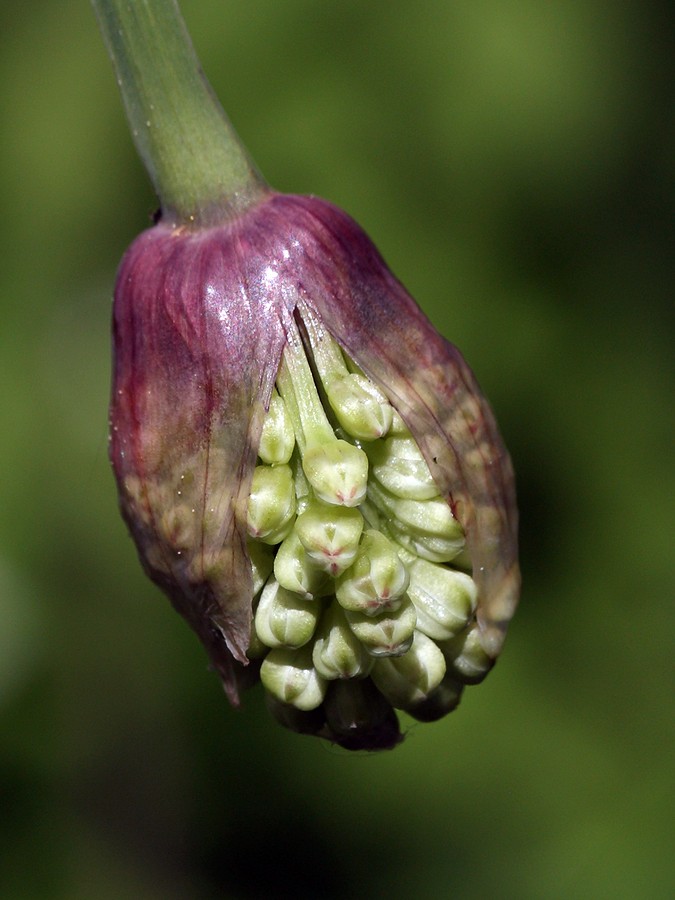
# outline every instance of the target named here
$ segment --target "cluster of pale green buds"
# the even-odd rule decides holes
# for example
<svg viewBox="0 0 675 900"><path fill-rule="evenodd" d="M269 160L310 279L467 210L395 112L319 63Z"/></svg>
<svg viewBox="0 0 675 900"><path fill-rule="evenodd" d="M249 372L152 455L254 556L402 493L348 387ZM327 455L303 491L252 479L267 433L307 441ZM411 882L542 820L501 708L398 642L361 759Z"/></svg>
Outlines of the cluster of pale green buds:
<svg viewBox="0 0 675 900"><path fill-rule="evenodd" d="M247 521L254 585L254 624L248 656L262 660L260 676L277 716L292 728L321 731L337 740L357 731L376 731L383 701L424 721L439 718L456 707L465 684L480 681L493 663L481 647L474 618L477 593L466 554L463 529L439 493L421 451L403 421L380 390L348 358L307 307L301 317L303 331L290 334L263 427L252 483ZM322 717L301 717L321 707ZM337 690L339 703L329 696Z"/></svg>

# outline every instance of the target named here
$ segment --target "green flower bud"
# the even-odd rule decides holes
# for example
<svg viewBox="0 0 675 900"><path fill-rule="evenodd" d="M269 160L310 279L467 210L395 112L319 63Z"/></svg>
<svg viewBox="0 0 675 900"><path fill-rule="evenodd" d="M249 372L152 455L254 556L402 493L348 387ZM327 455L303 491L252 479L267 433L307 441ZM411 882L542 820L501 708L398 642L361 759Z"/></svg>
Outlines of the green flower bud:
<svg viewBox="0 0 675 900"><path fill-rule="evenodd" d="M439 645L446 659L449 671L453 672L458 679L466 684L478 684L484 679L494 664L494 660L487 654L481 642L480 629L475 624L451 640Z"/></svg>
<svg viewBox="0 0 675 900"><path fill-rule="evenodd" d="M255 467L247 513L247 523L248 533L255 538L269 544L277 544L288 534L292 526L296 508L295 490L291 468L287 465L271 466L264 465Z"/></svg>
<svg viewBox="0 0 675 900"><path fill-rule="evenodd" d="M372 668L373 660L347 623L344 612L335 600L323 614L314 644L312 660L315 668L320 675L328 680L365 677Z"/></svg>
<svg viewBox="0 0 675 900"><path fill-rule="evenodd" d="M321 568L335 577L351 565L357 553L364 522L360 512L353 508L330 506L317 501L309 503L295 523L295 530L302 544L312 561Z"/></svg>
<svg viewBox="0 0 675 900"><path fill-rule="evenodd" d="M447 673L442 681L425 699L406 708L406 712L419 721L424 722L436 721L456 709L459 704L465 685L451 673Z"/></svg>
<svg viewBox="0 0 675 900"><path fill-rule="evenodd" d="M319 603L302 599L299 595L283 588L273 577L263 589L256 611L254 621L256 633L263 643L272 648L284 647L297 648L307 643L314 633L321 611Z"/></svg>
<svg viewBox="0 0 675 900"><path fill-rule="evenodd" d="M247 656L249 660L261 660L266 656L269 651L269 646L262 641L258 635L256 628L252 626L250 638L247 650ZM254 604L254 614L257 607L257 600Z"/></svg>
<svg viewBox="0 0 675 900"><path fill-rule="evenodd" d="M315 709L322 703L326 690L326 681L318 675L312 664L311 649L305 646L299 649L278 648L270 650L260 669L260 677L264 686L277 700L305 711Z"/></svg>
<svg viewBox="0 0 675 900"><path fill-rule="evenodd" d="M400 656L408 651L412 643L416 622L416 613L414 605L407 595L403 595L402 602L398 609L384 612L372 617L359 612L346 611L345 616L350 628L365 647L368 653L375 657Z"/></svg>
<svg viewBox="0 0 675 900"><path fill-rule="evenodd" d="M263 462L269 465L289 463L295 444L295 437L292 422L289 416L284 402L277 392L273 389L268 412L264 422L257 454Z"/></svg>
<svg viewBox="0 0 675 900"><path fill-rule="evenodd" d="M349 750L376 749L381 750L394 748L402 739L396 715L391 706L377 690L369 679L364 680L336 681L330 685L324 705L324 711L326 718L326 728L321 735Z"/></svg>
<svg viewBox="0 0 675 900"><path fill-rule="evenodd" d="M372 441L386 434L392 422L393 409L381 390L353 364L349 367L338 344L308 306L304 318L305 331L310 345L316 369L333 413L339 424L349 436L357 440Z"/></svg>
<svg viewBox="0 0 675 900"><path fill-rule="evenodd" d="M306 476L317 497L329 504L351 507L358 506L365 496L368 477L368 461L364 452L359 448L340 439L336 439L320 444L316 444L307 449L303 457L303 468Z"/></svg>
<svg viewBox="0 0 675 900"><path fill-rule="evenodd" d="M392 407L381 392L365 376L355 373L346 373L333 379L325 385L329 403L339 423L347 434L358 440L372 441L386 434L391 424Z"/></svg>
<svg viewBox="0 0 675 900"><path fill-rule="evenodd" d="M253 598L257 597L273 571L274 565L274 557L271 547L254 540L248 540L247 545L248 553L251 565L253 584Z"/></svg>
<svg viewBox="0 0 675 900"><path fill-rule="evenodd" d="M313 561L302 544L295 528L282 543L277 552L274 562L274 575L281 586L290 591L294 591L307 600L311 600L332 593L333 589L333 582L329 575Z"/></svg>
<svg viewBox="0 0 675 900"><path fill-rule="evenodd" d="M427 465L416 443L408 433L407 436L389 436L384 440L375 442L365 448L370 462L372 475L387 490L396 497L417 500L425 500L438 497L438 490Z"/></svg>
<svg viewBox="0 0 675 900"><path fill-rule="evenodd" d="M299 734L318 736L337 744L348 750L380 750L393 749L402 739L396 713L368 678L356 681L336 681L329 685L324 702L316 709L302 710L282 702L268 692L266 698L268 710L281 725Z"/></svg>
<svg viewBox="0 0 675 900"><path fill-rule="evenodd" d="M364 533L354 564L338 579L336 594L339 603L347 610L356 611L372 616L384 611L397 609L408 586L409 578L407 570L398 555L392 542L377 530L371 529Z"/></svg>
<svg viewBox="0 0 675 900"><path fill-rule="evenodd" d="M448 640L463 630L474 613L476 606L476 585L469 575L436 563L418 558L409 565L410 583L408 592L417 610L417 628L432 639L442 641Z"/></svg>
<svg viewBox="0 0 675 900"><path fill-rule="evenodd" d="M423 501L409 500L396 497L383 488L375 481L371 480L368 485L368 497L372 502L387 519L387 524L396 540L411 552L435 562L446 562L452 560L464 547L465 542L463 529L453 515L447 502L440 497Z"/></svg>
<svg viewBox="0 0 675 900"><path fill-rule="evenodd" d="M392 422L388 433L392 436L409 438L411 434L403 419L395 409L394 409L392 417Z"/></svg>
<svg viewBox="0 0 675 900"><path fill-rule="evenodd" d="M373 668L371 676L374 683L389 702L396 708L407 709L428 699L429 695L440 685L446 672L446 663L442 652L432 640L417 630L409 650L403 655L393 658L378 659Z"/></svg>

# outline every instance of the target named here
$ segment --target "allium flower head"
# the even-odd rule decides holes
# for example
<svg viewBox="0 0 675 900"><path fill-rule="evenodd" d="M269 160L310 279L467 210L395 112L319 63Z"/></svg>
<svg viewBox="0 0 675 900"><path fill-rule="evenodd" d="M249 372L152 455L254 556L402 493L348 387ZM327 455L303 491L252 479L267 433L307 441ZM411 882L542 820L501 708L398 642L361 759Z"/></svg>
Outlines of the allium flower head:
<svg viewBox="0 0 675 900"><path fill-rule="evenodd" d="M111 409L111 453L122 509L146 570L198 634L233 703L238 704L241 687L261 677L274 716L295 731L320 735L351 749L391 748L401 739L395 708L422 720L433 720L457 707L464 685L479 682L499 654L518 594L515 499L511 466L490 410L461 354L436 332L359 227L336 207L315 198L266 193L222 225L195 227L159 223L136 239L122 262L114 298L115 367Z"/></svg>

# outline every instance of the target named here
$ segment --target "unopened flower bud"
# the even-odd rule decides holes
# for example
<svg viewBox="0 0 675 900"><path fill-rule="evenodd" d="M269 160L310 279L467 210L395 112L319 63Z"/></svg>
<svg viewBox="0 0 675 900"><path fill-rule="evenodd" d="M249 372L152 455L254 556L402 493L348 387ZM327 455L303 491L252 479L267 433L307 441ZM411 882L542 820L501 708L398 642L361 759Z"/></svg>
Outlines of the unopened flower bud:
<svg viewBox="0 0 675 900"><path fill-rule="evenodd" d="M269 645L263 642L260 638L255 628L252 628L247 653L249 660L258 660L262 661L266 656L270 649ZM254 601L254 609L257 608L259 597L258 600Z"/></svg>
<svg viewBox="0 0 675 900"><path fill-rule="evenodd" d="M291 530L296 510L295 488L290 467L286 465L271 466L263 465L256 467L253 476L247 514L247 526L249 535L267 544L279 544Z"/></svg>
<svg viewBox="0 0 675 900"><path fill-rule="evenodd" d="M464 688L464 684L451 673L446 673L440 684L428 694L426 698L407 707L406 712L420 722L430 722L438 720L456 709L461 699Z"/></svg>
<svg viewBox="0 0 675 900"><path fill-rule="evenodd" d="M277 699L283 703L290 704L300 710L314 710L323 702L326 690L326 681L318 675L312 663L311 650L307 646L299 649L289 649L283 648L271 650L263 661L260 672L261 681L267 690Z"/></svg>
<svg viewBox="0 0 675 900"><path fill-rule="evenodd" d="M410 431L399 413L394 409L392 417L392 422L389 431L389 436L410 438Z"/></svg>
<svg viewBox="0 0 675 900"><path fill-rule="evenodd" d="M365 453L359 448L339 438L325 443L311 446L303 456L303 468L306 476L317 497L327 503L349 507L356 507L365 498L368 476L368 462Z"/></svg>
<svg viewBox="0 0 675 900"><path fill-rule="evenodd" d="M426 559L437 562L451 561L463 549L465 542L463 529L454 517L446 501L439 497L421 501L405 499L394 496L376 482L371 480L368 487L368 496L371 501L387 518L388 525L397 541L412 552Z"/></svg>
<svg viewBox="0 0 675 900"><path fill-rule="evenodd" d="M354 564L338 579L336 594L339 603L347 610L364 613L372 616L386 610L395 610L400 606L409 582L409 575L392 542L376 529L370 529L364 533Z"/></svg>
<svg viewBox="0 0 675 900"><path fill-rule="evenodd" d="M285 589L295 592L306 599L310 600L327 595L332 592L332 582L327 572L316 564L309 555L302 543L295 528L282 543L277 552L274 562L274 573L277 580Z"/></svg>
<svg viewBox="0 0 675 900"><path fill-rule="evenodd" d="M262 591L254 619L255 631L262 642L271 648L285 647L298 648L307 643L314 633L321 612L320 605L314 601L302 599L298 594L287 590L280 586L276 579L271 578Z"/></svg>
<svg viewBox="0 0 675 900"><path fill-rule="evenodd" d="M373 657L401 656L408 651L412 643L416 622L416 613L414 605L407 595L403 595L401 605L395 610L387 610L375 616L347 610L345 614L350 628Z"/></svg>
<svg viewBox="0 0 675 900"><path fill-rule="evenodd" d="M268 411L264 421L258 448L258 455L263 463L270 465L284 464L289 462L295 445L295 437L292 423L286 409L284 402L275 390L273 390Z"/></svg>
<svg viewBox="0 0 675 900"><path fill-rule="evenodd" d="M347 373L332 380L326 389L329 403L340 425L349 436L362 441L372 441L387 433L391 420L392 407L382 393L364 376L357 373Z"/></svg>
<svg viewBox="0 0 675 900"><path fill-rule="evenodd" d="M448 666L448 670L453 672L458 679L467 684L478 684L484 679L494 664L494 660L488 654L482 644L479 626L473 625L449 641L445 642L440 645Z"/></svg>
<svg viewBox="0 0 675 900"><path fill-rule="evenodd" d="M351 438L361 441L372 441L385 435L390 427L393 415L393 408L382 391L362 373L350 370L337 343L311 310L307 309L304 318L304 324L317 372L332 411L340 426Z"/></svg>
<svg viewBox="0 0 675 900"><path fill-rule="evenodd" d="M407 709L428 699L430 695L441 683L446 672L446 664L443 654L434 641L417 630L409 651L398 657L377 659L371 674L373 682L394 707Z"/></svg>
<svg viewBox="0 0 675 900"><path fill-rule="evenodd" d="M351 565L356 555L363 528L363 517L357 509L329 505L315 501L308 504L295 523L295 530L310 559L322 569L336 577Z"/></svg>
<svg viewBox="0 0 675 900"><path fill-rule="evenodd" d="M334 682L329 685L324 701L319 707L309 710L302 710L281 701L268 692L266 698L268 710L281 725L299 734L314 735L321 737L350 751L392 749L403 740L395 712L390 705L369 679Z"/></svg>
<svg viewBox="0 0 675 900"><path fill-rule="evenodd" d="M415 500L426 500L438 497L438 489L432 477L428 466L417 445L408 432L406 436L393 435L366 447L373 477L388 491L396 497Z"/></svg>
<svg viewBox="0 0 675 900"><path fill-rule="evenodd" d="M476 601L476 587L472 578L465 573L417 557L410 565L410 583L407 591L417 610L417 628L431 638L440 641L447 641L464 629L475 611Z"/></svg>
<svg viewBox="0 0 675 900"><path fill-rule="evenodd" d="M251 565L253 598L257 597L273 571L275 557L270 547L260 542L252 540L247 543L247 549Z"/></svg>
<svg viewBox="0 0 675 900"><path fill-rule="evenodd" d="M373 666L373 660L346 621L344 612L338 603L334 601L322 616L321 624L314 642L313 663L318 673L328 680L356 678L366 676Z"/></svg>
<svg viewBox="0 0 675 900"><path fill-rule="evenodd" d="M402 739L397 718L390 704L374 686L370 680L335 681L330 685L324 706L326 721L325 737L349 750L380 750L391 749L399 743Z"/></svg>

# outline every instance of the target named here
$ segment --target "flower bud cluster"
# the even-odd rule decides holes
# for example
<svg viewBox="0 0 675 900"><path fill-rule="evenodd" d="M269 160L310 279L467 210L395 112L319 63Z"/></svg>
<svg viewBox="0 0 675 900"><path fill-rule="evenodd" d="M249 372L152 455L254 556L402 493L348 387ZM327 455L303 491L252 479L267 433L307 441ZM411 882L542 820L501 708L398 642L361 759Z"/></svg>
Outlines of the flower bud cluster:
<svg viewBox="0 0 675 900"><path fill-rule="evenodd" d="M480 645L475 617L477 589L466 569L464 531L436 486L421 451L404 422L381 391L346 356L307 306L300 304L298 323L293 323L262 432L249 502L247 526L255 596L250 658L262 659L260 673L271 711L286 726L303 733L317 734L351 749L394 746L400 739L396 708L424 722L439 718L457 707L465 684L478 683L492 664Z"/></svg>

